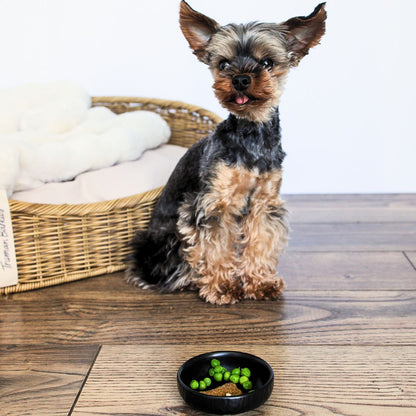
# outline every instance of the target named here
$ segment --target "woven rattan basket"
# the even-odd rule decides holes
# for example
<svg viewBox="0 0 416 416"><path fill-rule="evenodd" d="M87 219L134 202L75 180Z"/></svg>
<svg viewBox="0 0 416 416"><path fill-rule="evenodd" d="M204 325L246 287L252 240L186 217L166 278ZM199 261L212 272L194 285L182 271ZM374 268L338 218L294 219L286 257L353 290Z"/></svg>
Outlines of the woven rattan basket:
<svg viewBox="0 0 416 416"><path fill-rule="evenodd" d="M129 251L129 242L137 229L146 227L155 203L163 188L159 188L147 192L120 199L90 204L70 205L35 204L9 200L15 241L18 271L18 284L0 289L0 293L5 294L30 290L122 270L126 267L124 261ZM93 97L93 106L105 106L117 113L145 110L157 112L166 120L171 129L171 138L169 143L189 147L197 141L213 131L220 118L207 110L181 102L164 100L123 97Z"/></svg>

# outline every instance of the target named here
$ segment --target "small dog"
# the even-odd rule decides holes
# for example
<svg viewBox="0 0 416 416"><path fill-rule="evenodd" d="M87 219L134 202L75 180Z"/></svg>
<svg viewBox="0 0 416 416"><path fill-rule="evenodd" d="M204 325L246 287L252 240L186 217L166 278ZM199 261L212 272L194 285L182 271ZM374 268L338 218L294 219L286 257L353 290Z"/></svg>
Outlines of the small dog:
<svg viewBox="0 0 416 416"><path fill-rule="evenodd" d="M198 290L200 296L208 302L216 304L229 304L245 299L277 299L284 287L284 281L277 276L278 257L287 245L288 228L285 217L286 210L279 194L282 177L282 162L285 156L281 144L278 105L286 75L291 67L296 66L312 47L318 44L325 31L325 3L319 4L308 17L296 17L279 24L264 23L232 24L221 26L213 20L193 9L183 0L180 5L180 27L192 50L199 60L209 66L214 78L213 89L221 104L231 113L227 119L218 125L214 133L192 146L178 163L155 207L148 229L139 231L133 241L133 253L128 261L127 280L142 288L154 287L164 292L188 289Z"/></svg>

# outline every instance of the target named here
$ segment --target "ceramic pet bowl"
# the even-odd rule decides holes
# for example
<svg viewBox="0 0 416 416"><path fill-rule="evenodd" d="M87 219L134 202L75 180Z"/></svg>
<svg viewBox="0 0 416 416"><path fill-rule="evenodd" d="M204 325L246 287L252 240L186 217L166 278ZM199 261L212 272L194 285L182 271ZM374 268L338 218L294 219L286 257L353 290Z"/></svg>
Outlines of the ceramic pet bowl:
<svg viewBox="0 0 416 416"><path fill-rule="evenodd" d="M269 397L273 389L274 379L274 374L272 369L267 362L256 356L242 352L226 351L218 351L203 354L194 357L185 362L179 369L177 375L177 384L180 393L185 402L195 408L209 413L222 414L235 414L252 410L263 404ZM215 358L220 361L221 365L230 370L237 367L244 368L249 368L251 371L250 381L252 382L252 390L237 396L225 397L220 397L204 394L203 392L191 388L190 384L192 380L202 380L207 377L211 366L211 360ZM223 382L219 383L213 380L212 385L206 388L206 392L225 383Z"/></svg>

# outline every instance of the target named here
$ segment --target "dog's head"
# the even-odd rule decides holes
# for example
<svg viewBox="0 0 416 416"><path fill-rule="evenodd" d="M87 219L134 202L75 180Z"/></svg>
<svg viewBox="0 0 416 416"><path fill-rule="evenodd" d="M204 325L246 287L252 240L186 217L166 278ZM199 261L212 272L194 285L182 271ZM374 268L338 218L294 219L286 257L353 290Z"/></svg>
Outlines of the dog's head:
<svg viewBox="0 0 416 416"><path fill-rule="evenodd" d="M296 17L279 24L266 23L230 24L222 27L214 20L192 9L186 2L182 0L180 7L180 26L185 37L198 59L208 65L214 77L214 91L222 106L238 117L257 122L264 122L269 120L273 109L278 105L286 75L292 66L297 66L299 62L308 52L310 48L318 44L325 31L325 2L317 6L311 15L304 17Z"/></svg>

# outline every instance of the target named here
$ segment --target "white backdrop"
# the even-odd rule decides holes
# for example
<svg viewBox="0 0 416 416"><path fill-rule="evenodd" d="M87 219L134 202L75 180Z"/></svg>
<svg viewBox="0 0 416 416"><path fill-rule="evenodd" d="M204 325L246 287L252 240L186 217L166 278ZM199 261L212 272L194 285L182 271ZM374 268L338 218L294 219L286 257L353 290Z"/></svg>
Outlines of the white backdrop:
<svg viewBox="0 0 416 416"><path fill-rule="evenodd" d="M327 0L327 33L320 44L291 73L280 105L283 134L283 145L286 153L283 193L416 192L416 131L415 127L416 99L416 70L414 17L416 13L416 2L409 0L386 0L372 1L352 0ZM200 105L225 117L211 90L212 80L208 70L191 54L178 26L178 0L0 0L0 42L1 46L0 89L30 81L72 80L80 83L93 95L134 95L180 100ZM214 18L221 24L258 20L279 22L291 17L311 13L319 0L188 0L192 7Z"/></svg>

